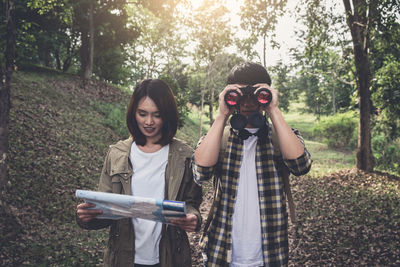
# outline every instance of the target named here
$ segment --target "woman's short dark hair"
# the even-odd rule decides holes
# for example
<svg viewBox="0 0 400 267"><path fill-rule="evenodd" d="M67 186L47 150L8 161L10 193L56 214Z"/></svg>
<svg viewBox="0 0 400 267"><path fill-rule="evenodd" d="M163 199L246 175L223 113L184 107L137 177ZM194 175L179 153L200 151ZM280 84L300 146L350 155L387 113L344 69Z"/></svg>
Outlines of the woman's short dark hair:
<svg viewBox="0 0 400 267"><path fill-rule="evenodd" d="M163 146L169 144L172 140L176 133L178 124L178 114L176 102L173 93L168 84L161 80L157 79L146 79L137 84L131 97L127 113L126 120L128 129L135 142L139 145L146 145L146 138L137 125L136 116L135 116L140 100L146 96L153 100L159 111L163 124L161 132L162 132L162 137L156 142Z"/></svg>
<svg viewBox="0 0 400 267"><path fill-rule="evenodd" d="M261 65L256 63L250 62L244 62L236 65L232 68L227 78L227 84L240 84L253 85L259 83L265 83L271 86L271 80L270 76L265 68Z"/></svg>

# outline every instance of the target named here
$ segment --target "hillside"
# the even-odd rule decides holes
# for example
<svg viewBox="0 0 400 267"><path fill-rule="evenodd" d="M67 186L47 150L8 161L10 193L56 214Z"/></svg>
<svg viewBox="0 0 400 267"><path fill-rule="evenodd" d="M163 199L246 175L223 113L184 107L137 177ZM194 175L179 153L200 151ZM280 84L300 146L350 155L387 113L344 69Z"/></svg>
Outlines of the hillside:
<svg viewBox="0 0 400 267"><path fill-rule="evenodd" d="M107 103L128 103L129 96L118 89L99 82L91 82L84 87L81 81L77 77L58 74L54 72L34 73L15 72L12 90L12 103L9 140L10 146L10 181L6 187L5 196L11 217L1 216L1 244L0 265L17 266L23 264L35 266L39 264L73 266L83 262L98 262L102 250L94 237L103 234L85 232L75 226L74 214L76 203L74 193L77 188L95 189L107 146L122 138L103 123L106 118L98 106ZM93 242L90 246L86 243L89 239Z"/></svg>
<svg viewBox="0 0 400 267"><path fill-rule="evenodd" d="M91 189L96 188L105 153L109 145L126 136L123 131L115 131L112 126L115 121L110 114L123 112L129 100L129 94L101 82L93 81L84 86L78 77L49 71L45 72L16 72L13 78L10 130L10 179L3 196L4 202L0 204L0 266L101 266L102 253L107 237L107 230L95 231L85 231L76 226L74 214L77 201L73 195L78 188ZM400 178L379 173L369 174L350 169L325 173L337 164L347 161L344 155L328 150L325 145L308 141L309 149L314 157L313 172L306 176L292 178L292 189L297 207L298 223L289 225L291 266L400 266ZM201 266L198 241L201 236L197 233L189 235L193 245L193 256L194 266ZM204 218L208 212L213 193L209 186L204 189L205 194L201 210ZM186 127L177 135L183 138L195 134L197 127L194 122L189 120ZM194 140L185 140L193 146Z"/></svg>

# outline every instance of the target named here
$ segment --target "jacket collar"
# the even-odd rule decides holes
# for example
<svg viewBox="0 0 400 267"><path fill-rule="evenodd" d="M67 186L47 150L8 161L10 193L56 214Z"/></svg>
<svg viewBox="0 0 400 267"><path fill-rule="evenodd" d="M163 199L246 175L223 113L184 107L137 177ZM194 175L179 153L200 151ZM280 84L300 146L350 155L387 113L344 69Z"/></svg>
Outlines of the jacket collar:
<svg viewBox="0 0 400 267"><path fill-rule="evenodd" d="M165 175L166 181L167 199L175 200L178 194L180 185L182 181L185 170L186 159L191 157L192 152L190 148L174 138L170 144L168 158L168 163L166 169ZM129 182L133 173L131 163L129 157L133 139L130 138L119 142L111 146L114 151L115 160L112 168L110 171L110 175L120 174L125 179L129 179L127 184L131 184Z"/></svg>

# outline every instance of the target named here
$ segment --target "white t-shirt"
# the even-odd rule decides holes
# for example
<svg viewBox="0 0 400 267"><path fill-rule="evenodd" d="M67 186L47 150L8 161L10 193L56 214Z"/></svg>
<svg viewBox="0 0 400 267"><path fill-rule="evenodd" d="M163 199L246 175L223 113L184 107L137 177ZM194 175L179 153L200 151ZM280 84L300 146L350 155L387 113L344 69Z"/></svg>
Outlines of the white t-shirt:
<svg viewBox="0 0 400 267"><path fill-rule="evenodd" d="M130 157L133 169L131 188L133 196L150 197L160 199L164 199L165 183L165 171L168 160L169 145L164 146L159 150L153 153L145 153L139 149L134 141L131 146ZM132 218L132 222L134 226L135 236L135 264L153 265L159 263L159 244L161 237L161 233L162 223L136 218Z"/></svg>
<svg viewBox="0 0 400 267"><path fill-rule="evenodd" d="M261 234L259 203L258 192L255 157L256 155L256 149L258 137L252 135L248 139L244 140L242 158L236 199L234 207L234 211L232 225L232 258L231 267L256 267L263 266L263 258ZM254 134L258 129L246 129Z"/></svg>

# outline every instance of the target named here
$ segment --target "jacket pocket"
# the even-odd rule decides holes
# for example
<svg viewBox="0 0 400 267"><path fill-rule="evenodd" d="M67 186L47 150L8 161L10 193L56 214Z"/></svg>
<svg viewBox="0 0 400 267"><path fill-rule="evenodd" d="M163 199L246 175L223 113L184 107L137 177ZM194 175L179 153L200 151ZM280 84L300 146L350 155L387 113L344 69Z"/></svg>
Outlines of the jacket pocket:
<svg viewBox="0 0 400 267"><path fill-rule="evenodd" d="M122 186L121 179L118 175L114 175L111 180L112 184L112 193L121 194L122 192Z"/></svg>

